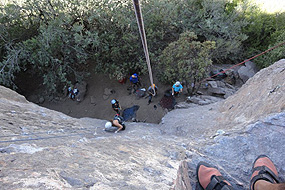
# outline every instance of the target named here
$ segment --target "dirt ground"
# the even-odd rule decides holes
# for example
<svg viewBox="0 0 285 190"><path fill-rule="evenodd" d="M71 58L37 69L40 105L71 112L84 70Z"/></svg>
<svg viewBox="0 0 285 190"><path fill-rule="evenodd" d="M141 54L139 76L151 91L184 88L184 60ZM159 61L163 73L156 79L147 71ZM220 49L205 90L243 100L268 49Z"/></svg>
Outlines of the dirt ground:
<svg viewBox="0 0 285 190"><path fill-rule="evenodd" d="M102 119L109 120L113 118L116 113L112 108L110 101L114 98L118 100L123 110L131 107L135 105L139 105L140 107L136 115L136 119L141 122L154 123L159 123L161 119L167 112L167 110L162 108L159 104L159 102L164 95L164 91L171 88L171 85L165 85L161 84L158 80L154 79L154 82L158 88L158 92L157 96L153 97L152 102L149 106L148 103L148 97L144 98L137 99L136 94L129 94L128 88L130 87L130 83L128 79L124 85L115 80L110 80L107 76L101 75L92 75L86 80L87 84L87 92L85 98L82 102L77 102L70 99L66 97L58 101L49 102L45 101L41 106L54 110L59 111L73 117L78 118L86 117ZM142 76L141 79L142 87L147 89L150 84L148 76ZM111 94L107 100L103 98L105 88L113 89L116 93ZM184 101L187 95L183 94L175 100L178 102ZM91 104L91 99L95 100L95 103Z"/></svg>
<svg viewBox="0 0 285 190"><path fill-rule="evenodd" d="M140 107L136 115L136 120L140 122L155 123L160 123L161 119L168 111L167 109L163 109L159 104L166 90L171 89L171 85L166 85L159 82L156 77L154 72L154 82L158 88L158 95L152 98L152 103L148 106L148 97L137 99L136 94L129 94L128 88L131 86L129 79L129 75L125 84L120 84L117 80L111 79L108 76L100 74L94 74L92 66L90 69L90 76L85 80L87 83L87 91L84 100L80 102L74 101L65 96L52 101L43 101L45 102L39 105L44 107L64 113L72 117L79 118L87 117L108 120L112 119L116 113L112 108L110 102L113 98L118 99L123 110L136 105L140 106ZM35 102L35 99L29 97L42 94L41 93L43 86L40 81L37 80L32 76L23 73L22 79L26 80L18 80L17 84L23 88L18 92L26 97L30 102ZM142 87L147 89L150 85L149 75L144 76L140 76ZM176 100L177 103L187 100L186 90L184 87L182 94ZM104 92L106 88L111 89L115 92L106 99L103 98ZM221 68L228 68L232 65L223 64L216 68L214 67L217 70Z"/></svg>

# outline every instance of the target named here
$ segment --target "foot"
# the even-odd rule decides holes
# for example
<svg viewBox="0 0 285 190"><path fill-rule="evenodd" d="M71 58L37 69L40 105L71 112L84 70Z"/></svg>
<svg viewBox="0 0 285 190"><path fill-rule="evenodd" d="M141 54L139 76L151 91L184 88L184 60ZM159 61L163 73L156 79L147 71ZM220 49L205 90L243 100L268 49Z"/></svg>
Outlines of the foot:
<svg viewBox="0 0 285 190"><path fill-rule="evenodd" d="M197 176L199 185L203 188L201 189L214 190L221 190L222 188L226 190L231 190L233 189L230 183L224 179L220 172L215 168L207 163L203 162L200 162L197 167Z"/></svg>
<svg viewBox="0 0 285 190"><path fill-rule="evenodd" d="M265 155L261 155L257 157L253 164L251 180L250 185L250 190L258 189L256 188L257 182L262 180L263 181L272 183L279 183L278 174L276 167L270 159L270 158Z"/></svg>

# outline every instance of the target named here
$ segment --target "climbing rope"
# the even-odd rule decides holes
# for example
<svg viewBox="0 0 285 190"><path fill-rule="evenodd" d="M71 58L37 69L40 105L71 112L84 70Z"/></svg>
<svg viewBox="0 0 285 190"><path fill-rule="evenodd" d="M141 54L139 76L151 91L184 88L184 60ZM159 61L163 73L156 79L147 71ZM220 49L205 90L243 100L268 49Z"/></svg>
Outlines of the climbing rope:
<svg viewBox="0 0 285 190"><path fill-rule="evenodd" d="M201 83L214 77L220 75L218 74L222 74L229 70L230 70L242 64L244 64L244 63L249 61L268 52L276 48L285 44L285 42L283 42L279 44L265 51L264 51L261 53L254 56L239 63L231 67L216 74L204 79L197 84L201 84Z"/></svg>
<svg viewBox="0 0 285 190"><path fill-rule="evenodd" d="M151 86L154 92L154 96L155 94L155 89L153 85L154 84L153 81L152 70L151 68L149 54L147 45L146 36L145 32L143 19L141 10L139 2L139 0L133 0L134 8L136 16L138 26L141 38L144 51L148 68L150 81L151 82Z"/></svg>
<svg viewBox="0 0 285 190"><path fill-rule="evenodd" d="M9 143L14 142L29 141L42 140L49 139L58 138L62 138L76 136L81 136L86 135L91 133L82 133L80 134L72 134L57 136L52 135L51 137L51 135L46 137L38 137L28 138L22 139L8 140L0 141L0 143Z"/></svg>
<svg viewBox="0 0 285 190"><path fill-rule="evenodd" d="M58 138L62 139L62 138L78 136L94 135L94 132L87 129L77 129L71 133L69 130L69 132L61 130L49 131L36 133L32 133L18 134L0 136L0 144L3 143L9 143L18 142L29 141L44 140ZM76 132L80 130L84 131L82 133L78 133ZM20 139L13 139L14 137L18 137ZM4 139L8 139L6 138L11 138L11 141L10 139L6 140L1 140Z"/></svg>

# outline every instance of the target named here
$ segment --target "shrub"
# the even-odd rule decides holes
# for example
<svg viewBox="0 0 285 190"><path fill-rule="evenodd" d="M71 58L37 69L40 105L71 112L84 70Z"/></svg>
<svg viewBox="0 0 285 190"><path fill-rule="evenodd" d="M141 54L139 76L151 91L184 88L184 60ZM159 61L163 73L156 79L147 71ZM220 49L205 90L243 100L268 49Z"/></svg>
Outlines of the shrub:
<svg viewBox="0 0 285 190"><path fill-rule="evenodd" d="M210 41L206 41L202 43L197 41L197 36L192 32L186 32L181 34L178 40L169 44L169 46L164 49L160 58L159 67L160 65L160 72L159 76L162 81L168 83L173 83L178 80L183 82L185 87L189 93L195 93L195 90L199 87L195 85L197 85L198 81L205 77L207 73L207 70L212 63L211 58L211 52L215 47L215 42ZM192 88L190 91L190 87Z"/></svg>

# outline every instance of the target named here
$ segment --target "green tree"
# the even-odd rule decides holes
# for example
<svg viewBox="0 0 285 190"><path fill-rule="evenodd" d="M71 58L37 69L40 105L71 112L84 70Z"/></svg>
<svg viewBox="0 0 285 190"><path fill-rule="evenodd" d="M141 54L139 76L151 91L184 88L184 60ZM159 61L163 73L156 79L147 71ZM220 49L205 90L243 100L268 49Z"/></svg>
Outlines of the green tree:
<svg viewBox="0 0 285 190"><path fill-rule="evenodd" d="M213 53L213 59L216 63L235 62L241 58L243 50L242 42L247 39L247 36L242 32L242 28L248 23L242 18L243 11L243 7L238 5L243 1L235 1L231 3L227 0L213 1L215 0L187 0L181 2L181 27L185 30L189 30L195 32L198 36L199 41L216 41L216 48Z"/></svg>
<svg viewBox="0 0 285 190"><path fill-rule="evenodd" d="M147 69L134 11L132 1L88 0L83 1L77 0L30 0L12 1L0 8L0 83L9 86L13 86L15 77L22 72L29 74L37 73L51 94L73 79L77 80L85 76L86 68L96 68L95 72L108 74L110 78L120 79L134 72L146 75ZM150 0L141 2L143 17L145 24L146 35L152 63L158 71L166 68L158 62L163 50L173 42L177 42L182 31L194 31L198 36L195 42L202 44L211 41L216 42L216 48L211 50L211 59L217 63L232 62L245 58L243 50L245 48L250 52L255 52L277 43L284 28L284 17L272 17L266 22L261 19L255 11L254 7L248 5L245 0L223 0L219 1L209 0ZM251 43L266 36L264 43ZM261 28L265 28L265 34L259 34ZM168 77L165 81L175 80ZM249 8L254 9L252 13ZM256 17L258 22L254 23Z"/></svg>
<svg viewBox="0 0 285 190"><path fill-rule="evenodd" d="M141 74L147 74L147 69L144 54L134 11L132 1L128 1L124 2L120 1L115 4L109 3L109 1L103 1L103 2L97 11L102 12L99 19L100 21L98 26L100 42L100 48L96 54L97 72L103 72L109 74L109 76L120 79L122 77L130 74L135 71ZM169 43L178 39L181 28L179 28L177 23L179 22L178 7L176 3L169 0L152 0L148 1L141 1L141 6L142 10L151 62L154 64L157 63L157 59L161 52Z"/></svg>
<svg viewBox="0 0 285 190"><path fill-rule="evenodd" d="M282 44L284 45L280 46L261 56L256 58L254 61L261 67L267 67L273 64L281 59L285 59L285 44ZM285 30L281 31L276 32L278 35L276 39L275 43L272 43L274 44L268 46L267 49L269 49L280 44L285 42ZM274 37L274 34L273 35Z"/></svg>
<svg viewBox="0 0 285 190"><path fill-rule="evenodd" d="M215 42L211 41L206 41L202 43L196 40L198 39L196 35L192 32L186 32L181 34L178 40L169 44L169 46L164 49L160 58L159 66L161 71L160 76L161 81L169 83L172 83L178 80L183 82L187 89L188 93L195 93L195 90L199 87L197 83L203 78L207 75L208 69L212 65L211 56L211 52L215 47ZM190 91L190 86L192 88Z"/></svg>
<svg viewBox="0 0 285 190"><path fill-rule="evenodd" d="M246 26L243 30L249 37L244 43L246 55L248 57L258 54L280 43L285 41L284 37L285 25L285 12L272 14L266 13L255 6L248 9L245 17L248 21L249 25ZM266 67L272 64L282 58L284 58L281 51L283 47L281 47L276 50L270 52L253 60L260 68Z"/></svg>
<svg viewBox="0 0 285 190"><path fill-rule="evenodd" d="M86 69L87 60L89 57L89 51L95 48L98 44L98 36L96 32L87 31L84 26L84 24L80 21L70 24L73 20L72 17L68 17L68 15L62 15L50 21L46 24L42 24L39 29L38 35L26 40L19 42L14 42L7 46L6 47L7 51L5 56L0 64L1 72L1 83L8 86L15 86L13 81L17 72L24 71L28 74L32 75L36 74L36 77L40 77L39 80L42 80L48 94L52 94L61 90L65 84L73 80L79 80L83 78Z"/></svg>
<svg viewBox="0 0 285 190"><path fill-rule="evenodd" d="M30 1L24 1L20 4L8 4L1 10L0 29L1 27L0 36L2 40L2 55L0 64L1 78L1 83L7 86L13 85L16 73L24 71L28 74L33 74L37 73L37 76L42 78L43 83L51 94L57 91L64 83L68 83L71 79L80 80L83 76L84 70L86 66L86 61L90 58L92 53L98 45L98 33L94 30L88 28L88 15L84 15L84 11L90 1L86 2L81 2L76 0L62 1L55 1L49 0L45 1L35 0ZM31 30L37 31L30 35L25 35Z"/></svg>
<svg viewBox="0 0 285 190"><path fill-rule="evenodd" d="M132 1L122 2L124 1L119 1L115 3L111 3L106 0L102 0L100 4L96 6L98 14L97 18L92 18L97 21L98 35L100 40L99 43L99 47L95 53L94 51L96 66L96 72L108 74L110 78L122 79L124 77L128 76L132 72L146 73L147 69L146 64L143 63L143 51L140 39L135 16L133 9Z"/></svg>

